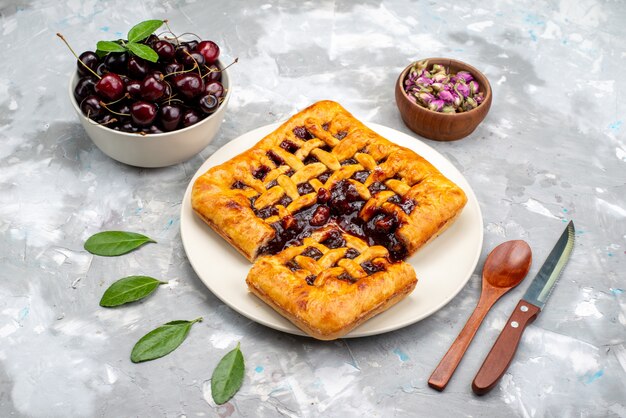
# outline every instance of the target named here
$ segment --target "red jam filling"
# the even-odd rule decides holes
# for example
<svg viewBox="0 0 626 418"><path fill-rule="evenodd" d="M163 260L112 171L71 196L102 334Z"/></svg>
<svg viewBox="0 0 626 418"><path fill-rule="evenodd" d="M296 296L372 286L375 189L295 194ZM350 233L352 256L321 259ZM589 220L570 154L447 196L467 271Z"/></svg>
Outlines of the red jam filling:
<svg viewBox="0 0 626 418"><path fill-rule="evenodd" d="M400 225L397 215L386 213L379 209L367 222L358 216L365 203L354 186L349 181L341 180L334 185L330 191L320 188L316 203L295 213L272 225L276 232L275 237L260 250L262 254L275 254L290 246L301 245L304 238L310 236L312 232L330 223L337 225L344 231L362 239L370 245L381 245L388 249L390 260L395 262L404 259L407 254L406 248L395 233ZM337 248L345 246L345 241L339 231L334 231L322 244L330 248ZM259 217L273 213L270 209L266 208L256 212ZM381 190L386 190L385 186L380 183L372 189L374 194ZM376 267L368 266L363 269L367 271L374 271ZM284 200L289 198L285 196L277 203L285 205Z"/></svg>

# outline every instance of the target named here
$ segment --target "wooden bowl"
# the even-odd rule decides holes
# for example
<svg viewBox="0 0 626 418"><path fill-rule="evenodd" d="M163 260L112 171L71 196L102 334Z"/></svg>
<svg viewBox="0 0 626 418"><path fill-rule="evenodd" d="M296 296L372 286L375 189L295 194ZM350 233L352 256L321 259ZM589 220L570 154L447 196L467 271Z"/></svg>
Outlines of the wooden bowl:
<svg viewBox="0 0 626 418"><path fill-rule="evenodd" d="M444 65L452 74L462 70L470 72L479 85L480 89L484 94L484 99L482 103L470 111L459 113L443 113L430 110L410 101L403 87L404 81L413 63L406 67L399 77L395 87L395 94L396 102L403 120L410 129L419 135L433 140L446 141L458 140L471 134L486 116L490 108L492 100L492 91L488 79L477 69L461 61L444 58L428 58L429 69L434 64Z"/></svg>

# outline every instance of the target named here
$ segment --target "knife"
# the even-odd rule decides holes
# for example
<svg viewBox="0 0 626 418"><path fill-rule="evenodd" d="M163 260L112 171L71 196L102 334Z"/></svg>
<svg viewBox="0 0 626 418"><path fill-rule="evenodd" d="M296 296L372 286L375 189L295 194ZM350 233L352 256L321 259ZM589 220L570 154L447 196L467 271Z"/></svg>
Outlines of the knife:
<svg viewBox="0 0 626 418"><path fill-rule="evenodd" d="M573 222L571 220L529 287L524 296L519 302L484 361L472 384L472 389L477 395L482 395L490 391L497 383L507 369L515 353L523 332L527 325L533 322L543 308L555 285L562 270L569 259L574 245L574 235L575 231Z"/></svg>

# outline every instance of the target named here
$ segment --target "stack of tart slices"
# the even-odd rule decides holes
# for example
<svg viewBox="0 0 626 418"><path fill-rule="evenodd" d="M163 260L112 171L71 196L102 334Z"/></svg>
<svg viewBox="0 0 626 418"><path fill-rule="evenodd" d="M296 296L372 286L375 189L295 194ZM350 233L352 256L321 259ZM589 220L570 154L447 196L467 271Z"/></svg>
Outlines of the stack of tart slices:
<svg viewBox="0 0 626 418"><path fill-rule="evenodd" d="M252 292L306 333L318 339L329 340L341 337L363 322L400 301L414 289L417 281L414 269L404 260L448 227L459 215L467 200L465 193L424 159L412 151L394 144L366 127L336 102L321 101L299 112L250 149L220 165L213 167L195 181L192 192L192 206L196 214L254 264L245 281Z"/></svg>

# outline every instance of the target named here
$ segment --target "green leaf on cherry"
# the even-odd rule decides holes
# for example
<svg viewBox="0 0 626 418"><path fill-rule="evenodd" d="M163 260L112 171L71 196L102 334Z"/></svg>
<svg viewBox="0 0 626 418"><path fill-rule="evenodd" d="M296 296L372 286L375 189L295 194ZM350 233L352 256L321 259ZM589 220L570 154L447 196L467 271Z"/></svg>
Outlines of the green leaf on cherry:
<svg viewBox="0 0 626 418"><path fill-rule="evenodd" d="M128 42L132 43L141 41L145 39L149 36L160 27L163 25L164 21L162 20L148 20L135 25L128 33Z"/></svg>
<svg viewBox="0 0 626 418"><path fill-rule="evenodd" d="M151 62L157 62L159 57L157 53L153 49L146 45L134 42L130 42L126 44L127 49L132 53L137 56Z"/></svg>
<svg viewBox="0 0 626 418"><path fill-rule="evenodd" d="M111 41L99 41L97 44L97 50L100 51L108 53L109 52L125 52L126 48L123 46L115 42Z"/></svg>

